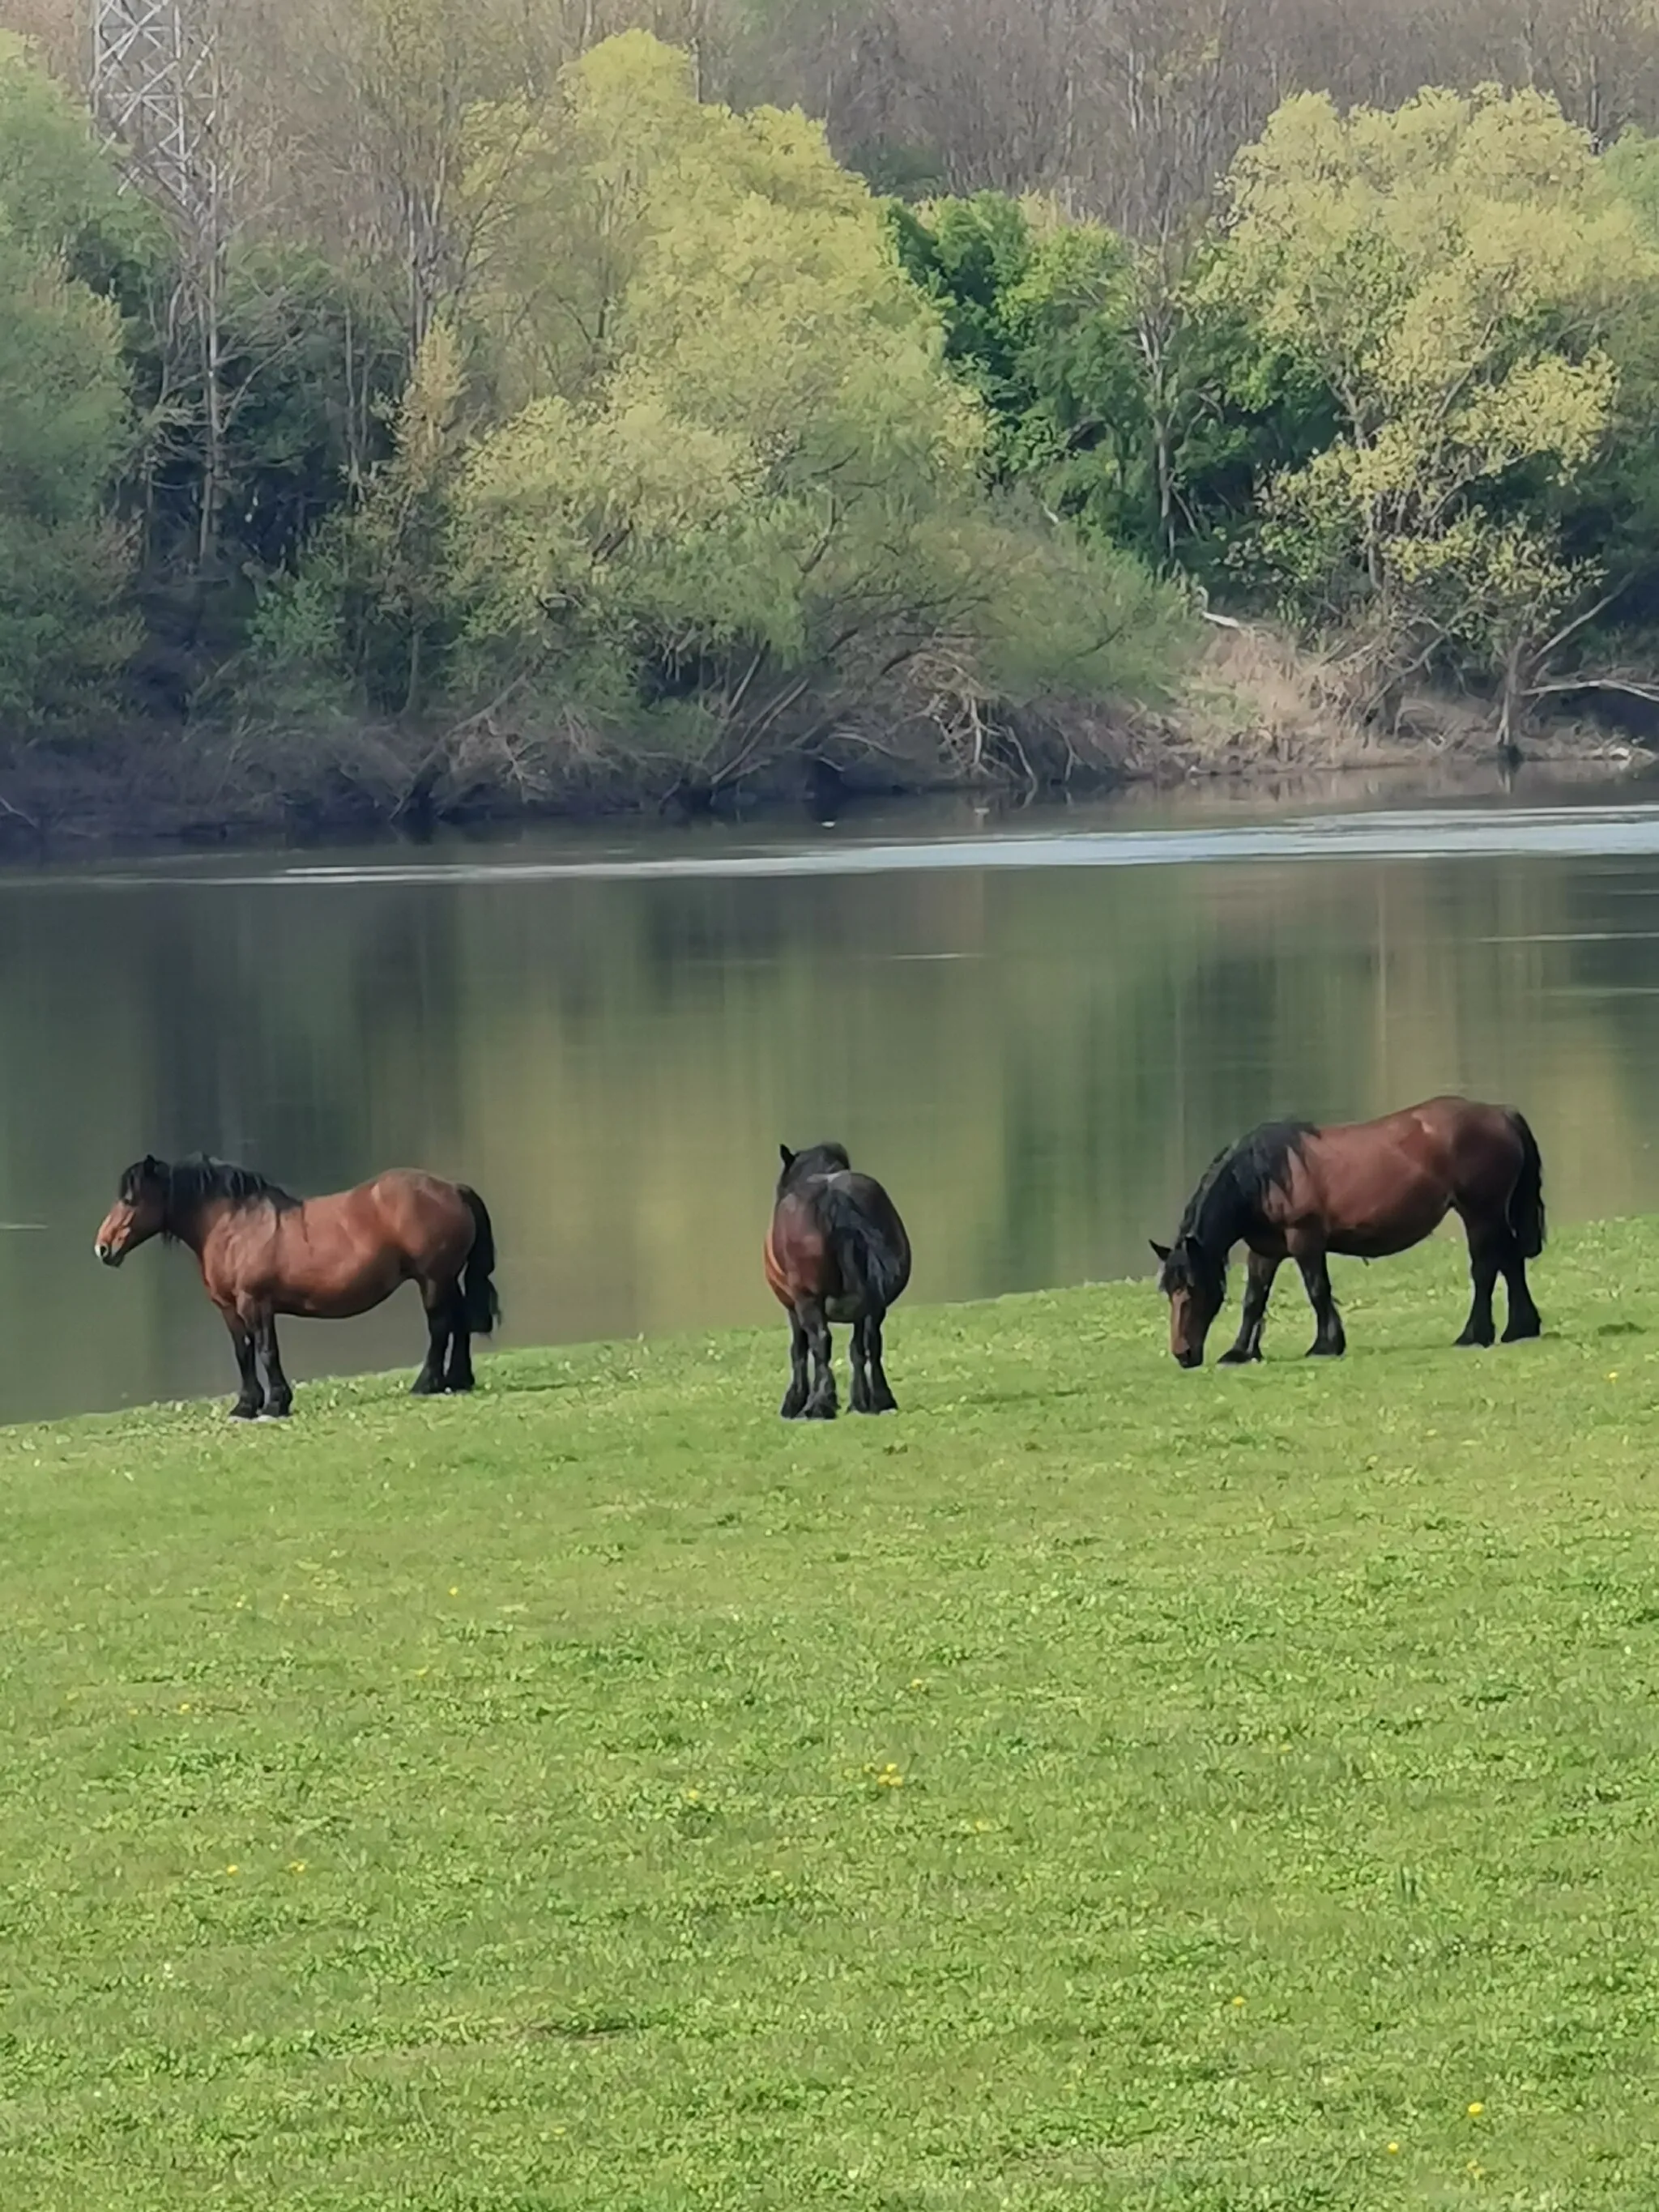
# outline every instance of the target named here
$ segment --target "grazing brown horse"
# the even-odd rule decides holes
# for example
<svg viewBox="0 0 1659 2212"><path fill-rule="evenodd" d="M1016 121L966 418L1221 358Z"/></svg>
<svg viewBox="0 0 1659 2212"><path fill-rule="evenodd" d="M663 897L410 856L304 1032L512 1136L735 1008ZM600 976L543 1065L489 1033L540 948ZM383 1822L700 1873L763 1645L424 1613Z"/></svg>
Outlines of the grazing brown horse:
<svg viewBox="0 0 1659 2212"><path fill-rule="evenodd" d="M1188 1201L1172 1249L1152 1242L1160 1263L1159 1285L1171 1303L1171 1353L1186 1368L1201 1365L1206 1334L1223 1304L1229 1255L1241 1240L1249 1249L1240 1332L1223 1364L1259 1360L1267 1304L1277 1269L1285 1257L1296 1260L1317 1319L1310 1356L1341 1356L1346 1340L1330 1285L1327 1254L1375 1258L1405 1251L1429 1236L1449 1212L1459 1214L1468 1237L1474 1297L1460 1346L1489 1346L1494 1341L1493 1291L1500 1272L1509 1288L1507 1342L1538 1335L1542 1323L1527 1283L1525 1262L1540 1255L1546 1238L1541 1160L1533 1133L1519 1112L1455 1097L1440 1097L1372 1121L1324 1127L1290 1121L1262 1125L1217 1156Z"/></svg>
<svg viewBox="0 0 1659 2212"><path fill-rule="evenodd" d="M780 1409L783 1419L834 1419L837 1410L830 1322L853 1324L851 1409L869 1414L896 1410L883 1364L883 1322L908 1282L912 1257L906 1230L888 1194L878 1181L852 1170L847 1152L838 1144L822 1144L797 1153L780 1146L782 1165L763 1256L768 1285L791 1316L792 1380ZM810 1389L806 1365L810 1348L814 1370Z"/></svg>
<svg viewBox="0 0 1659 2212"><path fill-rule="evenodd" d="M418 1171L392 1170L344 1193L301 1201L249 1170L200 1156L172 1164L148 1156L122 1175L117 1201L96 1233L95 1255L111 1267L155 1235L187 1245L198 1261L204 1286L230 1332L242 1381L234 1418L283 1418L290 1412L293 1391L280 1364L275 1316L355 1317L378 1306L408 1279L418 1284L427 1315L429 1348L412 1389L421 1395L472 1389L471 1334L489 1334L501 1312L492 1279L495 1256L491 1218L477 1192ZM265 1361L265 1389L259 1386L258 1356Z"/></svg>

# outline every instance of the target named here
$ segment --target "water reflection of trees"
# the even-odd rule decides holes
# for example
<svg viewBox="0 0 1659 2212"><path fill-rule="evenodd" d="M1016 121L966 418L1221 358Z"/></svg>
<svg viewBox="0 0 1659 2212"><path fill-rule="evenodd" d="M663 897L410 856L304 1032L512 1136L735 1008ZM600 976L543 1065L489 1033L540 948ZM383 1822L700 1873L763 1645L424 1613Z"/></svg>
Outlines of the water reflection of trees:
<svg viewBox="0 0 1659 2212"><path fill-rule="evenodd" d="M841 1133L892 1182L916 1230L919 1296L957 1295L1133 1269L1212 1150L1248 1122L1279 1111L1336 1118L1455 1085L1524 1103L1545 1140L1557 1213L1635 1210L1656 1198L1644 1131L1659 1034L1651 939L1596 933L1658 927L1659 884L1634 863L1496 860L727 878L384 884L307 890L167 884L136 894L35 889L0 900L1 1215L48 1222L45 1235L0 1234L0 1297L21 1321L3 1354L0 1406L86 1396L71 1319L88 1304L86 1241L117 1169L137 1151L203 1145L244 1155L305 1188L333 1186L393 1161L421 1161L477 1180L501 1214L505 1286L520 1338L651 1328L764 1313L755 1257L778 1139ZM156 1267L96 1305L96 1396L157 1388L204 1340L185 1272Z"/></svg>

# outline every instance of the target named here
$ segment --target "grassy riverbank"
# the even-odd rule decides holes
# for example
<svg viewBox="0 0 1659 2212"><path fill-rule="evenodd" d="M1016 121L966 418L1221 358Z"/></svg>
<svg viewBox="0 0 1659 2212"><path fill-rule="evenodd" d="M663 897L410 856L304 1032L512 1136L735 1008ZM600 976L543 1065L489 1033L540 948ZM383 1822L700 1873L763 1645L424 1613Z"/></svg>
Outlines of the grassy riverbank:
<svg viewBox="0 0 1659 2212"><path fill-rule="evenodd" d="M0 1434L0 1650L12 1723L1 1888L0 2181L17 2212L175 2212L185 2205L515 2212L532 2207L1167 2207L1189 2212L1473 2204L1645 2209L1659 2197L1653 2094L1659 1967L1651 1938L1659 1692L1659 1223L1564 1234L1536 1272L1549 1337L1486 1355L1449 1350L1464 1305L1454 1246L1340 1278L1354 1352L1340 1369L1301 1361L1308 1316L1285 1285L1263 1369L1182 1375L1164 1356L1161 1305L1143 1285L896 1316L890 1337L898 1419L781 1425L782 1333L493 1358L473 1402L413 1403L392 1382L303 1387L290 1428L232 1429L215 1407Z"/></svg>

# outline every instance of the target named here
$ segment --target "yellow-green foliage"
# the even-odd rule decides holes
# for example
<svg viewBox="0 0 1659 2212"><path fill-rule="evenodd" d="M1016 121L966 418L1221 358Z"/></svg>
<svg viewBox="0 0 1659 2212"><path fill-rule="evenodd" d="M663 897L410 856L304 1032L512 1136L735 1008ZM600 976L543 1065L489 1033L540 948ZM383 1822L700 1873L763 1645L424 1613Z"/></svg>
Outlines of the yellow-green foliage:
<svg viewBox="0 0 1659 2212"><path fill-rule="evenodd" d="M1595 455L1613 418L1619 387L1611 342L1633 298L1654 288L1659 261L1582 134L1542 94L1484 89L1468 96L1429 89L1391 113L1360 108L1345 118L1324 94L1287 100L1231 173L1227 242L1210 278L1212 296L1246 304L1267 339L1310 360L1340 402L1345 434L1308 465L1283 475L1269 488L1267 544L1291 586L1334 614L1367 602L1387 626L1505 642L1550 619L1586 579L1557 552L1547 514L1500 522L1480 507L1480 496L1521 471L1536 483L1573 478Z"/></svg>
<svg viewBox="0 0 1659 2212"><path fill-rule="evenodd" d="M936 313L900 270L876 201L832 156L818 125L771 108L743 115L696 100L685 58L637 32L607 42L565 72L555 101L538 111L518 101L475 113L467 191L477 240L474 307L500 422L477 440L454 498L453 551L476 639L495 660L504 646L582 670L589 691L623 693L643 635L653 653L720 671L727 709L756 703L752 672L763 666L775 684L808 672L849 694L947 647L968 680L994 687L1015 665L997 641L1038 617L1036 595L1011 620L1031 556L1030 540L992 521L981 482L985 428L980 405L947 372ZM1097 636L1048 672L1094 689L1109 672ZM1079 557L1070 568L1073 599L1097 586Z"/></svg>

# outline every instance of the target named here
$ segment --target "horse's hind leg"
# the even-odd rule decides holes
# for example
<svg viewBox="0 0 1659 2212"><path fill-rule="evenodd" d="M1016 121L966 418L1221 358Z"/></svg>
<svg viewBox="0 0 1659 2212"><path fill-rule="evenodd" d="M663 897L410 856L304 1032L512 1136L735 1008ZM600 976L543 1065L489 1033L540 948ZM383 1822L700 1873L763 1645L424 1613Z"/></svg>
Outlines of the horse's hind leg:
<svg viewBox="0 0 1659 2212"><path fill-rule="evenodd" d="M865 1342L869 1370L868 1390L866 1410L874 1415L898 1410L896 1401L891 1391L885 1374L884 1360L884 1313L878 1311L869 1315L865 1325Z"/></svg>
<svg viewBox="0 0 1659 2212"><path fill-rule="evenodd" d="M815 1299L802 1300L796 1310L799 1326L805 1330L813 1364L812 1384L803 1412L805 1419L833 1419L837 1413L837 1392L833 1369L831 1333L822 1304Z"/></svg>
<svg viewBox="0 0 1659 2212"><path fill-rule="evenodd" d="M1297 1255L1297 1263L1316 1321L1316 1339L1309 1352L1308 1357L1341 1357L1346 1351L1346 1334L1331 1285L1326 1255L1322 1249Z"/></svg>
<svg viewBox="0 0 1659 2212"><path fill-rule="evenodd" d="M1473 1295L1470 1312L1463 1330L1455 1341L1458 1346L1489 1346L1494 1342L1496 1333L1492 1308L1493 1293L1498 1273L1512 1241L1506 1228L1486 1222L1477 1223L1464 1218L1468 1243Z"/></svg>
<svg viewBox="0 0 1659 2212"><path fill-rule="evenodd" d="M451 1394L470 1393L476 1386L471 1352L471 1333L466 1325L465 1302L459 1280L450 1288L450 1340L443 1387Z"/></svg>
<svg viewBox="0 0 1659 2212"><path fill-rule="evenodd" d="M850 1409L854 1413L866 1413L875 1410L871 1403L867 1352L867 1337L870 1323L869 1316L862 1314L854 1323L850 1342L849 1360L851 1373Z"/></svg>
<svg viewBox="0 0 1659 2212"><path fill-rule="evenodd" d="M446 1388L446 1356L453 1331L455 1311L451 1283L422 1282L421 1288L428 1332L428 1346L425 1358L411 1388L411 1395L441 1395Z"/></svg>
<svg viewBox="0 0 1659 2212"><path fill-rule="evenodd" d="M1259 1361L1267 1309L1279 1261L1252 1252L1249 1255L1247 1280L1238 1334L1234 1345L1222 1356L1219 1364L1245 1364Z"/></svg>
<svg viewBox="0 0 1659 2212"><path fill-rule="evenodd" d="M1542 1322L1526 1278L1526 1256L1516 1232L1513 1212L1525 1164L1504 1198L1502 1213L1504 1238L1499 1261L1508 1292L1508 1320L1502 1339L1505 1343L1536 1338L1542 1333ZM1532 1203L1536 1211L1537 1246L1542 1243L1542 1200L1535 1186Z"/></svg>
<svg viewBox="0 0 1659 2212"><path fill-rule="evenodd" d="M1510 1255L1502 1264L1508 1292L1509 1315L1502 1341L1505 1343L1536 1338L1541 1334L1541 1318L1527 1282L1525 1260L1511 1236Z"/></svg>
<svg viewBox="0 0 1659 2212"><path fill-rule="evenodd" d="M808 1341L806 1333L793 1308L789 1316L791 1335L791 1381L780 1409L781 1417L787 1419L799 1419L805 1412L809 1393L807 1366Z"/></svg>

